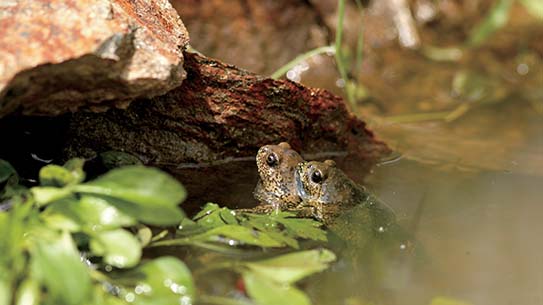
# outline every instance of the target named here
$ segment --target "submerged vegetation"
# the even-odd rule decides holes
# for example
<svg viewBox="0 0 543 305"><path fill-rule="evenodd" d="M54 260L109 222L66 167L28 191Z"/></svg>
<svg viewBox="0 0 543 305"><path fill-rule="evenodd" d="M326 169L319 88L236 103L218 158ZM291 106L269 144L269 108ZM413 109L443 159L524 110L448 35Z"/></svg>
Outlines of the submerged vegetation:
<svg viewBox="0 0 543 305"><path fill-rule="evenodd" d="M47 165L41 169L39 175L40 185L28 188L20 185L17 173L8 162L0 160L0 182L3 186L0 201L4 212L0 212L0 252L0 304L191 304L199 300L214 304L280 304L309 304L309 298L294 285L298 280L326 268L336 258L333 253L324 249L298 251L262 259L222 261L219 265L206 265L207 270L226 270L238 274L243 278L244 290L250 298L228 298L198 292L197 285L187 265L179 257L163 256L153 259L143 259L146 248L170 245L199 247L220 252L233 251L232 246L269 248L284 247L299 248L298 239L327 240L319 222L308 219L293 219L291 214L283 213L268 216L237 212L209 203L191 221L177 205L187 196L184 188L172 177L156 169L139 166L131 166L115 169L96 179L86 182L82 159L72 159L63 166ZM169 232L158 227L180 225L172 240Z"/></svg>

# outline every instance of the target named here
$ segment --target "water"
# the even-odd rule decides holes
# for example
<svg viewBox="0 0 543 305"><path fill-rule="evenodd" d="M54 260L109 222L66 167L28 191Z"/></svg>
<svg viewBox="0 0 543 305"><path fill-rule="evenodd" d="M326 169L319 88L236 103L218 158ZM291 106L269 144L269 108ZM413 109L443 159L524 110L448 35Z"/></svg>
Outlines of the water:
<svg viewBox="0 0 543 305"><path fill-rule="evenodd" d="M387 304L430 304L431 299L437 297L447 297L473 304L543 304L543 271L540 267L543 262L543 243L539 240L543 233L542 178L503 171L466 172L459 170L442 170L413 161L403 160L395 163L376 167L367 180L367 184L378 196L395 210L401 224L412 231L423 248L424 256L422 260L403 259L386 261L381 271L384 276L371 288L363 281L353 283L357 278L356 272L348 268L337 272L329 272L319 276L318 281L327 283L331 286L312 294L316 304L363 304L377 300Z"/></svg>

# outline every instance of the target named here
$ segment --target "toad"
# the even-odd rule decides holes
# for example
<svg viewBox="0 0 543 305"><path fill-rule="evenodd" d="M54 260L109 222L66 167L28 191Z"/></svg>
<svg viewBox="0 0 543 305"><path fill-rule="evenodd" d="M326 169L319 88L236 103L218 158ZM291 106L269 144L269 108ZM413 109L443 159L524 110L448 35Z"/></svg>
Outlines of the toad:
<svg viewBox="0 0 543 305"><path fill-rule="evenodd" d="M296 167L295 174L296 188L298 195L302 202L299 207L304 206L310 208L314 216L329 225L334 222L336 218L342 214L347 210L351 210L356 207L358 216L364 216L360 221L368 221L375 230L380 231L384 230L391 224L395 222L395 218L394 214L390 208L381 202L364 187L355 183L342 171L338 168L333 160L327 160L323 162L313 161L299 163Z"/></svg>
<svg viewBox="0 0 543 305"><path fill-rule="evenodd" d="M298 206L301 201L297 191L294 175L294 171L299 163L304 161L300 155L286 142L282 142L277 145L267 145L260 148L256 156L256 160L259 176L260 178L254 191L254 196L260 203L259 209L280 210L284 210L293 209Z"/></svg>

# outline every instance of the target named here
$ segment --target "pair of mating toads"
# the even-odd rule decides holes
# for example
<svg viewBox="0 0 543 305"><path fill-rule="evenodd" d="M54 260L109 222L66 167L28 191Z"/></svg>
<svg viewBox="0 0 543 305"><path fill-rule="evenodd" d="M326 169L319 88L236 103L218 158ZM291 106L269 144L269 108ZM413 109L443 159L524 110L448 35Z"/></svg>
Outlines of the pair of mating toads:
<svg viewBox="0 0 543 305"><path fill-rule="evenodd" d="M262 204L254 210L262 212L278 210L285 210L298 211L300 215L314 217L329 225L341 214L355 207L363 209L368 211L368 216L374 216L387 224L395 221L393 211L378 200L363 187L352 181L344 172L337 168L333 160L327 160L323 162L315 161L305 161L297 152L292 149L288 143L283 142L277 145L267 145L260 148L257 154L256 160L260 178L254 192L254 196Z"/></svg>

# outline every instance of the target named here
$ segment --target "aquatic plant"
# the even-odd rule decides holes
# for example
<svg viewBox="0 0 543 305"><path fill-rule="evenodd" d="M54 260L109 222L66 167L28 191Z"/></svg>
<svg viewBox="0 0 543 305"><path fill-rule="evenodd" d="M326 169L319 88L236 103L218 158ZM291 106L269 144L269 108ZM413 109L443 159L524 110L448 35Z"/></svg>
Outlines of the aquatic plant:
<svg viewBox="0 0 543 305"><path fill-rule="evenodd" d="M234 246L283 247L299 248L297 239L325 240L325 234L317 221L292 218L292 214L282 213L268 216L237 212L208 203L203 210L192 219L188 218L178 206L186 197L186 192L182 185L173 178L160 170L139 165L116 168L93 180L86 182L82 159L72 159L62 166L49 164L39 171L39 185L28 188L19 184L19 178L14 168L6 161L0 159L0 231L0 305L11 304L192 304L198 300L213 304L310 304L308 297L294 285L296 281L326 268L336 258L332 252L322 249L290 252L267 259L222 261L219 265L210 264L207 268L212 270L223 269L239 274L243 280L248 298L231 298L197 292L197 284L187 265L179 257L163 256L152 259L142 258L145 248L170 245L195 246L222 252L232 250ZM169 232L159 227L180 225L175 239L168 239Z"/></svg>

